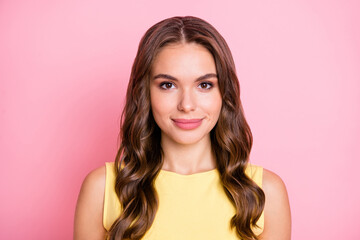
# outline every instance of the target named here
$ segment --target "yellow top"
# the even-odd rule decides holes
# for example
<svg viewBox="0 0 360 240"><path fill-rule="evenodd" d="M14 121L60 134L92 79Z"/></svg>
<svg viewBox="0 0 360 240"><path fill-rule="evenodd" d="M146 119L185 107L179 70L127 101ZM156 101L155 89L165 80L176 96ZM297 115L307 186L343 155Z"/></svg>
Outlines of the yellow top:
<svg viewBox="0 0 360 240"><path fill-rule="evenodd" d="M158 194L159 200L159 206L153 223L142 239L145 240L192 240L207 239L205 240L217 239L238 239L235 228L230 229L230 220L235 214L235 208L230 201L222 187L219 173L216 168L209 171L197 173L189 175L184 175L162 169L155 180L155 188ZM115 174L114 163L106 163L106 180L103 219L103 224L106 230L109 230L114 221L119 217L121 210L121 206L114 189L115 181ZM262 187L262 179L263 169L262 167L249 164L246 170L246 174L260 187ZM258 235L263 231L264 221L264 211L256 224L261 228L253 228L253 231Z"/></svg>

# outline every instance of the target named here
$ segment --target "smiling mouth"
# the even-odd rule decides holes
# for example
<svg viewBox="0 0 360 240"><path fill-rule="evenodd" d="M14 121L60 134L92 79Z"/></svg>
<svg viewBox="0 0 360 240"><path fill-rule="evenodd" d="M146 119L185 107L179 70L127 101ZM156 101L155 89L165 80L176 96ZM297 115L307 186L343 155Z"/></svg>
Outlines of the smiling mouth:
<svg viewBox="0 0 360 240"><path fill-rule="evenodd" d="M202 122L202 119L172 119L172 120L176 126L182 129L187 130L191 130L196 128L200 126Z"/></svg>

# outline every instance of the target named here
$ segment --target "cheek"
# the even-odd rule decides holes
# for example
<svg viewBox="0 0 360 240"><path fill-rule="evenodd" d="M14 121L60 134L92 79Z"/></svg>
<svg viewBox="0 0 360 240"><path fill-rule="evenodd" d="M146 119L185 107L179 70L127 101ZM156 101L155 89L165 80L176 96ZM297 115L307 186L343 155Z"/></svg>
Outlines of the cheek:
<svg viewBox="0 0 360 240"><path fill-rule="evenodd" d="M153 93L150 93L150 97L152 113L154 117L156 122L157 122L162 118L168 115L169 109L170 109L169 102L170 101L168 101L162 97L162 95L155 92L151 92Z"/></svg>
<svg viewBox="0 0 360 240"><path fill-rule="evenodd" d="M157 96L156 95L156 94L151 93L150 96L151 107L152 113L156 121L156 118L158 114L157 113L159 108L158 104L159 106L159 101Z"/></svg>
<svg viewBox="0 0 360 240"><path fill-rule="evenodd" d="M220 95L221 94L214 94L214 95L210 97L205 101L203 101L203 105L207 110L213 114L218 115L220 112L222 105L222 99Z"/></svg>

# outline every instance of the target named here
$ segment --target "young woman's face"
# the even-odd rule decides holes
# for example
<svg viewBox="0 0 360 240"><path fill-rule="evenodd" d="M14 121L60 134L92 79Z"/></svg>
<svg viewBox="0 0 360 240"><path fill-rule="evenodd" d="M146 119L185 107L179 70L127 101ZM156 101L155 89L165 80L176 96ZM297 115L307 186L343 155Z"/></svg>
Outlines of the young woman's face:
<svg viewBox="0 0 360 240"><path fill-rule="evenodd" d="M150 93L152 113L156 122L162 131L162 140L173 141L180 144L192 144L200 141L209 136L210 131L212 130L218 120L222 104L222 99L219 89L216 68L214 60L210 52L204 46L194 43L187 43L185 44L174 44L166 46L159 52L154 61L150 77Z"/></svg>

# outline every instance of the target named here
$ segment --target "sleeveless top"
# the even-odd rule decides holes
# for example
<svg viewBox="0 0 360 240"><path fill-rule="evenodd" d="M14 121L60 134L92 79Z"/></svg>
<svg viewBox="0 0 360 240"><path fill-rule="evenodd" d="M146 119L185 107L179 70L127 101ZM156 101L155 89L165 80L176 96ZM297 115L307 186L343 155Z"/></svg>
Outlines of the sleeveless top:
<svg viewBox="0 0 360 240"><path fill-rule="evenodd" d="M161 170L155 180L154 185L158 195L159 203L155 218L151 226L142 239L145 240L170 240L215 239L227 239L225 240L239 239L235 228L230 228L230 221L236 212L235 208L228 198L222 186L219 173L216 168L209 171L197 173L189 175L184 175L169 171ZM114 222L120 215L122 208L114 189L115 183L115 173L114 162L106 164L106 180L104 200L103 223L104 228L108 231ZM245 172L259 187L262 187L262 182L263 168L259 166L249 164ZM264 223L264 211L256 224L260 227L252 227L255 234L258 235L263 231Z"/></svg>

